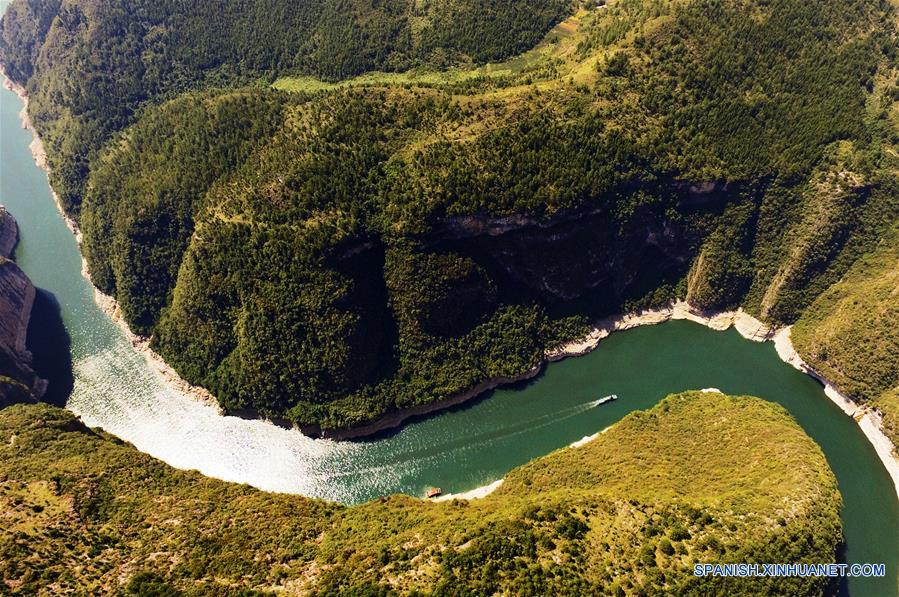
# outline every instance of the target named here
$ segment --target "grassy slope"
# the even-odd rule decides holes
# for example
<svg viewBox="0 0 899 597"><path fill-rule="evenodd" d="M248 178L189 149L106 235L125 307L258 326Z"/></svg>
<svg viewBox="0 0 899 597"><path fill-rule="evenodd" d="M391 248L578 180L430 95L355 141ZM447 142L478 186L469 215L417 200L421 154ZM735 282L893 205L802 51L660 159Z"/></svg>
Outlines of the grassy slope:
<svg viewBox="0 0 899 597"><path fill-rule="evenodd" d="M424 67L398 72L388 72L374 71L338 81L327 81L311 76L282 76L276 79L272 85L275 89L297 93L311 93L360 86L437 86L456 85L479 79L495 79L500 80L537 71L549 62L562 59L570 75L581 63L571 59L577 44L583 37L577 33L579 28L594 17L589 10L581 9L551 29L544 39L533 48L509 59L470 68L435 69Z"/></svg>
<svg viewBox="0 0 899 597"><path fill-rule="evenodd" d="M172 587L191 593L221 594L245 589L302 591L312 589L325 594L374 593L377 586L454 595L467 588L477 593L597 594L655 592L816 594L824 588L813 579L702 581L691 574L694 561L832 561L841 535L837 486L820 450L779 406L746 397L688 393L671 396L651 411L633 414L586 446L561 450L511 472L500 489L482 501L432 503L397 495L350 508L295 496L268 494L168 467L101 432L88 432L67 412L44 405L11 407L0 412L0 568L7 589L23 594L79 588L108 592L126 586L136 592Z"/></svg>
<svg viewBox="0 0 899 597"><path fill-rule="evenodd" d="M899 445L899 322L899 224L879 241L874 250L858 260L844 277L825 292L808 308L793 329L793 343L806 360L854 399L873 404L884 413L886 429L894 444Z"/></svg>

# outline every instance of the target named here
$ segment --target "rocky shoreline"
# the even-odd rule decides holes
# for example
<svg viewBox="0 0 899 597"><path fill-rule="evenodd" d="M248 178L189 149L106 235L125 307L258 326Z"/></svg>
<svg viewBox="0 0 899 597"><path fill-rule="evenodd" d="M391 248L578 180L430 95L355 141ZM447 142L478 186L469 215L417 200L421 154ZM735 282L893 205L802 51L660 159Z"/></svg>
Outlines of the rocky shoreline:
<svg viewBox="0 0 899 597"><path fill-rule="evenodd" d="M826 395L848 415L852 416L874 447L894 482L899 497L899 459L896 448L882 430L882 419L875 409L859 405L838 391L831 382L813 370L796 352L789 339L789 328L774 330L742 310L709 313L695 310L682 300L663 308L609 317L598 322L586 337L546 352L543 363L517 376L489 379L462 393L428 404L389 412L370 423L351 429L323 429L319 426L306 426L298 429L304 434L337 440L360 438L399 427L411 418L422 416L461 404L497 387L531 379L539 373L545 363L586 354L596 348L602 339L614 332L673 320L687 320L702 324L714 330L725 330L732 326L746 339L762 342L774 339L780 359L815 378L824 385ZM137 350L172 389L224 412L213 395L205 389L188 383L149 346L149 339L132 333L122 317L117 302L94 287L96 301L102 310L116 322ZM0 66L0 74L4 75L5 86L19 96L24 104L21 116L23 126L34 135L30 148L37 165L49 174L46 153L27 112L28 98L25 89L10 80ZM80 246L81 233L77 225L64 211L58 195L50 188L58 209ZM82 257L82 274L90 281L86 260ZM247 412L247 418L258 418Z"/></svg>
<svg viewBox="0 0 899 597"><path fill-rule="evenodd" d="M438 502L445 501L450 501L460 499L464 500L479 499L483 498L491 494L503 484L504 479L499 479L489 484L484 485L468 491L456 494L445 494L435 498L432 500Z"/></svg>
<svg viewBox="0 0 899 597"><path fill-rule="evenodd" d="M759 342L772 341L781 360L815 379L824 386L824 394L857 423L864 435L872 445L888 472L894 484L897 496L899 498L899 451L883 431L882 416L876 409L859 404L838 390L832 381L819 373L804 361L792 345L790 326L777 329L771 328L741 309L734 311L711 313L694 310L686 301L676 301L667 307L606 318L597 323L585 339L568 343L557 349L547 353L547 360L552 361L584 355L596 348L602 339L617 331L621 331L644 325L651 325L673 320L689 320L721 332L732 326L746 339Z"/></svg>
<svg viewBox="0 0 899 597"><path fill-rule="evenodd" d="M604 318L595 324L586 337L563 345L546 353L547 360L552 362L571 357L581 356L594 350L604 338L617 331L622 331L645 325L659 324L671 320L689 320L703 325L717 331L724 331L733 325L744 338L755 341L766 341L775 335L773 330L741 309L734 311L709 313L695 310L684 301L676 301L665 307Z"/></svg>

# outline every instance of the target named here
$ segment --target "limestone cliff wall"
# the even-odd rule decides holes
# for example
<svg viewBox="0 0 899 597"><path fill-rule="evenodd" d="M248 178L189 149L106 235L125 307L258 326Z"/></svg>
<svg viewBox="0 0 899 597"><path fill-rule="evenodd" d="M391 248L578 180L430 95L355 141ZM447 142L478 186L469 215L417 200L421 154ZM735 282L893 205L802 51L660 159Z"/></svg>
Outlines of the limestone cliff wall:
<svg viewBox="0 0 899 597"><path fill-rule="evenodd" d="M46 392L47 382L36 375L32 367L32 355L27 349L27 332L36 291L31 281L15 262L9 259L18 239L17 225L13 217L4 207L0 206L0 407L17 402L37 400Z"/></svg>
<svg viewBox="0 0 899 597"><path fill-rule="evenodd" d="M0 257L12 260L13 252L18 240L18 229L16 221L4 206L0 205Z"/></svg>

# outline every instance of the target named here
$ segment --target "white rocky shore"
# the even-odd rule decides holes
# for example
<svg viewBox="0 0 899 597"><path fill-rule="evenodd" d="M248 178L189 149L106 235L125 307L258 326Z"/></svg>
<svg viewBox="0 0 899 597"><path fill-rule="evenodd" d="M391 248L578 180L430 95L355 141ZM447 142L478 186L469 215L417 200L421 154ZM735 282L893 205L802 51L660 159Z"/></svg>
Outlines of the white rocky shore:
<svg viewBox="0 0 899 597"><path fill-rule="evenodd" d="M742 310L711 313L697 311L684 301L676 301L667 307L605 318L597 323L586 337L566 344L545 354L546 360L551 362L588 353L597 347L601 341L613 332L675 320L689 320L720 331L733 327L746 339L762 342L774 339L777 352L781 359L821 382L826 395L848 415L854 419L876 451L891 477L899 498L899 455L896 448L883 431L881 414L874 409L856 403L840 392L831 381L818 373L798 355L790 339L790 327L774 330ZM216 399L206 390L185 381L158 355L149 346L149 339L134 334L127 325L114 298L104 294L95 288L95 299L100 308L116 322L130 340L135 350L142 354L153 369L176 391L221 410ZM0 67L5 86L20 97L24 104L21 117L23 127L32 133L33 139L30 148L37 165L50 175L44 146L32 124L27 111L29 100L24 88L12 82ZM484 497L502 484L501 480L462 494L442 496L446 499L468 499ZM54 199L61 214L80 246L83 238L77 225L65 212L58 196L51 186ZM86 261L82 255L82 274L90 280ZM572 445L583 445L600 434L583 438Z"/></svg>
<svg viewBox="0 0 899 597"><path fill-rule="evenodd" d="M503 484L503 479L499 479L489 484L473 489L469 491L456 494L446 494L435 498L434 501L447 501L457 499L463 499L467 500L474 499L479 499L485 497L493 492Z"/></svg>
<svg viewBox="0 0 899 597"><path fill-rule="evenodd" d="M839 391L831 381L816 371L802 359L793 346L791 340L791 330L789 326L774 330L741 309L734 311L711 313L697 311L684 301L677 301L664 308L606 318L597 323L585 338L568 343L546 354L549 361L584 355L597 347L601 341L612 333L641 326L661 323L671 320L689 320L719 331L726 330L732 326L746 339L761 342L773 340L778 355L782 360L819 381L824 387L824 394L857 423L865 436L875 449L893 481L898 498L899 496L899 455L897 449L883 431L881 414L873 408L858 404ZM596 437L596 434L575 442L572 446L579 446ZM716 391L714 387L702 391Z"/></svg>
<svg viewBox="0 0 899 597"><path fill-rule="evenodd" d="M722 331L734 326L743 337L755 341L763 342L771 338L774 333L772 329L742 310L713 313L705 313L694 310L685 301L676 301L667 307L605 318L596 323L588 335L582 339L568 343L556 349L547 352L546 357L548 361L557 361L565 358L587 354L597 347L601 341L615 331L622 331L645 325L659 324L671 320L687 320L702 324L714 330Z"/></svg>

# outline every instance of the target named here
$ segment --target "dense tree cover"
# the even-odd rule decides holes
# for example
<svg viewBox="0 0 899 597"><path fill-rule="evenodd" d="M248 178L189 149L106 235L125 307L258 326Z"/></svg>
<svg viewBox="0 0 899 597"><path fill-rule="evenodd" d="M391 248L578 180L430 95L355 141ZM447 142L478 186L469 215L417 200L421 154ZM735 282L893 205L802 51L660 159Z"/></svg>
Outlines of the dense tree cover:
<svg viewBox="0 0 899 597"><path fill-rule="evenodd" d="M510 0L452 0L446 1L427 0L414 3L413 19L424 19L424 25L413 25L413 46L416 53L435 66L445 66L458 62L461 56L479 63L485 63L525 51L537 43L540 39L567 11L571 4L557 0L550 2L525 2Z"/></svg>
<svg viewBox="0 0 899 597"><path fill-rule="evenodd" d="M0 23L0 59L12 79L30 89L32 118L49 149L53 183L68 210L77 217L90 161L106 137L133 121L136 111L145 104L189 89L269 78L275 73L305 73L335 80L373 69L398 70L424 64L443 65L501 59L531 46L570 9L566 1L534 2L523 0L455 0L447 2L340 0L124 0L14 0Z"/></svg>
<svg viewBox="0 0 899 597"><path fill-rule="evenodd" d="M689 392L669 397L651 411L634 413L585 446L565 449L511 471L498 491L480 500L431 503L406 496L393 496L351 507L290 495L270 494L171 468L100 431L88 431L70 413L45 405L15 406L0 411L0 499L4 523L0 536L0 574L10 594L54 594L69 590L136 595L313 593L320 594L589 594L818 595L829 589L824 578L696 578L692 570L693 562L833 562L841 539L839 492L822 453L780 406L751 398Z"/></svg>
<svg viewBox="0 0 899 597"><path fill-rule="evenodd" d="M700 310L709 310L735 306L739 304L753 276L751 260L749 254L753 240L750 235L752 225L750 218L755 217L755 204L751 201L745 201L726 208L721 220L715 229L705 240L701 250L694 260L687 278L686 299L689 304Z"/></svg>
<svg viewBox="0 0 899 597"><path fill-rule="evenodd" d="M97 166L97 173L88 192L91 199L82 215L83 226L94 231L83 245L83 251L91 266L92 280L104 293L116 295L124 315L137 332L148 331L163 307L175 280L183 252L192 233L195 206L216 179L243 163L256 143L271 134L281 117L281 102L279 97L249 93L234 93L207 97L188 94L151 113L117 141L117 151L107 153ZM168 128L173 119L180 126ZM165 135L156 134L160 129L168 129Z"/></svg>
<svg viewBox="0 0 899 597"><path fill-rule="evenodd" d="M656 66L642 82L642 105L663 120L662 133L653 143L663 164L695 180L752 178L775 174L784 178L805 175L820 157L823 146L836 139L861 136L865 89L880 62L881 44L891 43L892 23L870 35L863 34L878 17L875 2L796 2L777 0L769 3L699 2L677 12L673 21L634 42L646 48L647 58Z"/></svg>
<svg viewBox="0 0 899 597"><path fill-rule="evenodd" d="M137 123L116 134L77 172L89 173L81 209L85 252L95 283L118 299L125 317L188 381L209 388L229 411L249 409L314 429L349 427L398 408L417 406L470 391L486 380L520 378L539 365L546 350L583 333L588 318L686 297L701 309L745 306L770 322L789 323L843 274L899 214L893 160L899 127L891 118L897 74L895 13L878 1L708 0L677 2L622 0L565 22L536 50L511 62L505 77L433 77L428 86L377 84L292 94L257 87L191 92L141 112ZM281 43L264 34L258 53L241 50L245 33L267 20L251 11L212 17L192 53L185 45L194 25L159 38L160 52L185 52L186 72L229 86L249 73L302 71L305 67L264 44ZM63 80L38 71L30 77L38 117L52 106L67 131L56 138L87 157L82 132L96 140L123 126L143 99L122 96L101 130L74 124L71 102L41 94ZM431 31L441 10L460 23L456 44L484 40L467 5L416 3L410 45L462 51ZM505 17L520 23L489 43L504 43L538 26L514 9ZM14 12L4 25L24 53L28 19ZM138 95L162 79L148 71L133 77ZM86 98L78 113L101 114L103 94ZM109 35L109 59L123 60L120 35ZM358 15L355 7L320 7L324 15ZM157 97L190 86L180 79L153 92ZM365 15L407 14L395 7L380 6ZM278 22L297 34L299 13ZM339 77L358 70L341 68L320 75ZM49 130L51 157L63 155ZM85 27L106 21L88 13ZM334 65L350 43L333 50Z"/></svg>

